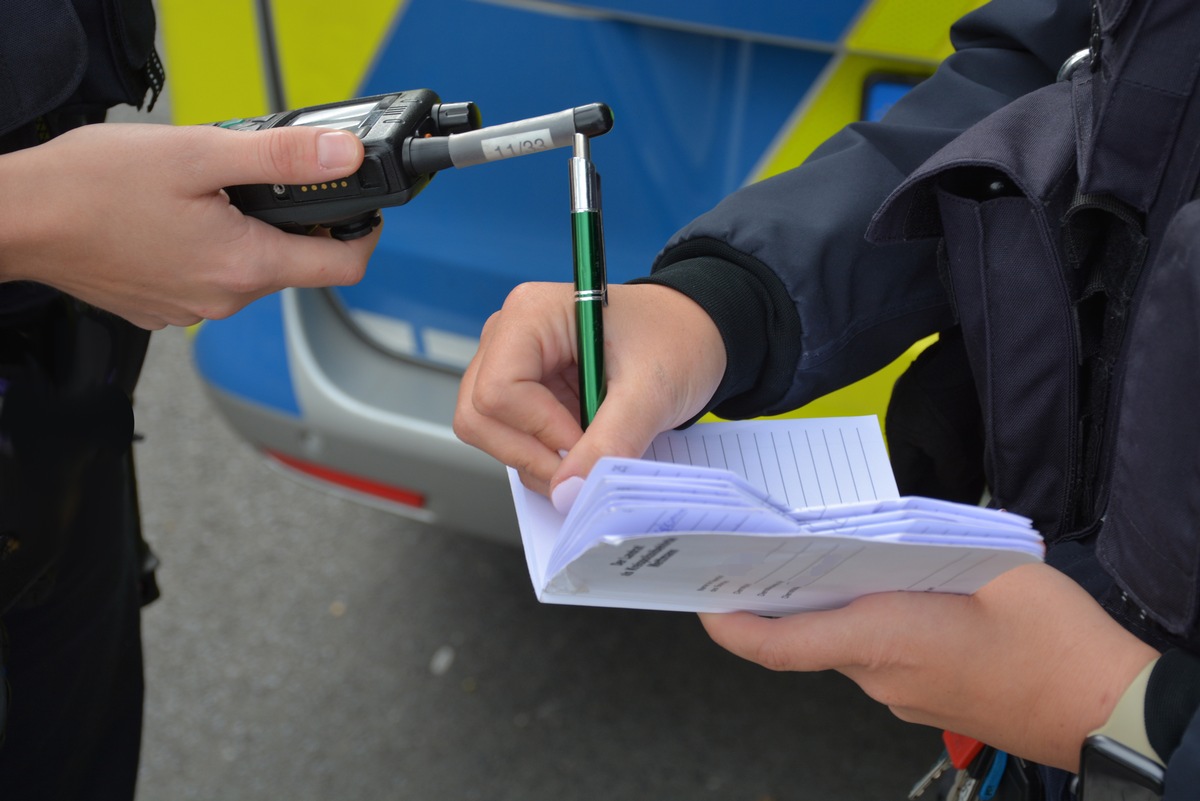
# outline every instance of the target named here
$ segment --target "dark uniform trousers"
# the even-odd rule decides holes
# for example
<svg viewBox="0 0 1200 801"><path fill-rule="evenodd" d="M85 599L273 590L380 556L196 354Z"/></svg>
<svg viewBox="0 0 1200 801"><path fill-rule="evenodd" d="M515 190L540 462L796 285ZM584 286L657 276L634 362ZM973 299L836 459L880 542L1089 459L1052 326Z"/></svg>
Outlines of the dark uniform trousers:
<svg viewBox="0 0 1200 801"><path fill-rule="evenodd" d="M79 482L81 492L76 513L64 532L63 549L55 567L53 585L45 597L16 607L2 617L8 639L7 672L11 694L6 741L0 748L0 797L10 801L30 799L128 799L133 797L141 735L143 681L140 636L141 568L130 523L130 489L125 454L107 453L91 461Z"/></svg>
<svg viewBox="0 0 1200 801"><path fill-rule="evenodd" d="M143 687L139 608L155 588L143 569L150 559L141 538L132 459L132 395L148 340L148 333L34 283L0 284L0 633L4 638L0 674L4 681L0 718L5 734L0 749L0 800L133 798L140 745ZM163 74L153 47L154 17L150 0L1 0L0 5L0 153L36 145L69 128L103 119L106 108L119 104L141 105L149 88L158 91Z"/></svg>

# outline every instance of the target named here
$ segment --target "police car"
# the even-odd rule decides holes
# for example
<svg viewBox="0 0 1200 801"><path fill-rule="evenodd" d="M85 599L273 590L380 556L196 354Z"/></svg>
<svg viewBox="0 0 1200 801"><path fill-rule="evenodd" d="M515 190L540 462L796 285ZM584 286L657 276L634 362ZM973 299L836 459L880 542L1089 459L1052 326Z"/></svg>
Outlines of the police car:
<svg viewBox="0 0 1200 801"><path fill-rule="evenodd" d="M188 125L416 88L430 88L447 101L475 102L487 126L598 101L612 107L616 125L592 145L591 156L602 177L609 281L614 284L644 273L669 235L733 190L799 163L824 138L851 120L875 117L949 52L948 23L979 3L969 0L931 4L918 0L795 0L789 3L676 0L359 0L353 14L312 13L308 3L159 1L175 121ZM439 173L417 199L385 211L382 236L364 281L355 286L323 290L290 290L262 299L227 320L205 322L194 335L194 361L217 410L272 464L305 481L453 530L519 543L504 468L456 439L450 426L459 378L475 349L482 325L516 283L571 280L567 150ZM874 376L799 411L812 415L882 413L892 382L911 355Z"/></svg>

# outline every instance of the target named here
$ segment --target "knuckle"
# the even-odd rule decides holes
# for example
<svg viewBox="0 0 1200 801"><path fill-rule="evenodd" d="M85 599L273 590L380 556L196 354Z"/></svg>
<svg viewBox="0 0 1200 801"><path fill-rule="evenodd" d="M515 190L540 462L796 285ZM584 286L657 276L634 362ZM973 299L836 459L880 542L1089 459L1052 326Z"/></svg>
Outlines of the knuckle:
<svg viewBox="0 0 1200 801"><path fill-rule="evenodd" d="M490 314L482 327L480 337L482 343L490 338L495 329L500 323L501 312L497 311Z"/></svg>
<svg viewBox="0 0 1200 801"><path fill-rule="evenodd" d="M212 282L203 307L198 313L203 319L224 319L234 314L255 298L264 294L270 288L264 286L257 270L236 264L227 267Z"/></svg>
<svg viewBox="0 0 1200 801"><path fill-rule="evenodd" d="M477 379L471 395L472 407L483 417L492 418L501 415L507 407L508 392L481 374Z"/></svg>
<svg viewBox="0 0 1200 801"><path fill-rule="evenodd" d="M258 153L263 169L268 172L286 176L292 175L303 162L304 156L304 143L301 137L286 135L288 131L267 131L267 135L260 137L261 144Z"/></svg>
<svg viewBox="0 0 1200 801"><path fill-rule="evenodd" d="M236 265L224 273L220 282L221 295L225 298L240 298L255 294L265 289L255 271L244 265ZM222 305L230 301L225 300Z"/></svg>
<svg viewBox="0 0 1200 801"><path fill-rule="evenodd" d="M166 328L170 322L160 317L148 315L125 315L126 319L141 328L150 331L157 331Z"/></svg>
<svg viewBox="0 0 1200 801"><path fill-rule="evenodd" d="M544 495L548 493L549 487L547 477L538 474L529 469L523 467L513 466L516 470L521 483L532 491L538 492Z"/></svg>
<svg viewBox="0 0 1200 801"><path fill-rule="evenodd" d="M787 641L777 638L768 638L759 644L754 652L753 661L770 671L781 672L790 670L792 666L792 660L789 650L789 645Z"/></svg>
<svg viewBox="0 0 1200 801"><path fill-rule="evenodd" d="M924 717L920 715L914 710L906 706L895 704L886 704L887 707L891 714L901 721L906 723L915 724L925 723Z"/></svg>
<svg viewBox="0 0 1200 801"><path fill-rule="evenodd" d="M192 322L197 322L201 319L220 320L227 319L242 308L243 304L225 300L206 310L204 314L199 316Z"/></svg>
<svg viewBox="0 0 1200 801"><path fill-rule="evenodd" d="M522 305L529 300L530 296L533 295L536 285L528 283L521 283L512 288L505 302L505 306L511 305L518 306Z"/></svg>
<svg viewBox="0 0 1200 801"><path fill-rule="evenodd" d="M338 285L343 286L348 286L356 284L364 278L367 268L367 261L364 259L355 259L346 264L340 272L341 276Z"/></svg>
<svg viewBox="0 0 1200 801"><path fill-rule="evenodd" d="M547 291L547 285L542 283L528 282L519 284L512 289L506 299L502 308L504 312L516 315L522 314L519 310L531 307L542 307L546 305Z"/></svg>
<svg viewBox="0 0 1200 801"><path fill-rule="evenodd" d="M475 445L477 441L477 428L473 425L468 412L463 411L460 406L453 419L452 429L456 437L468 445Z"/></svg>

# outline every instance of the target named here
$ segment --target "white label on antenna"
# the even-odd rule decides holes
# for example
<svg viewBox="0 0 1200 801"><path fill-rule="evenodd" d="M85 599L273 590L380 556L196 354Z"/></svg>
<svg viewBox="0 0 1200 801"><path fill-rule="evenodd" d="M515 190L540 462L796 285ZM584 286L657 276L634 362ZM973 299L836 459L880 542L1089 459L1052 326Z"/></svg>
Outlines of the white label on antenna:
<svg viewBox="0 0 1200 801"><path fill-rule="evenodd" d="M528 132L485 139L481 143L485 158L490 161L514 157L555 148L549 127Z"/></svg>

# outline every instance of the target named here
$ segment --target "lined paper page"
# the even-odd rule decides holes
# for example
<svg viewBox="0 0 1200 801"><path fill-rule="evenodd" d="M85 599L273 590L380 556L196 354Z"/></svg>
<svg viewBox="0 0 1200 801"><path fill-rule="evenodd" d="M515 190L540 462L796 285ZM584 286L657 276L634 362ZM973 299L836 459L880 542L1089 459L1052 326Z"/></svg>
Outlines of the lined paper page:
<svg viewBox="0 0 1200 801"><path fill-rule="evenodd" d="M643 459L727 469L790 508L818 507L899 497L877 418L872 416L844 418L730 422L699 424L687 430L666 432L655 439Z"/></svg>

